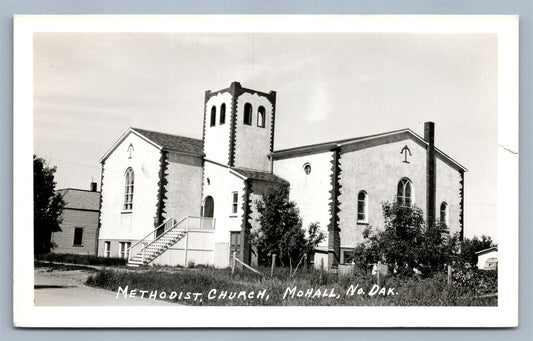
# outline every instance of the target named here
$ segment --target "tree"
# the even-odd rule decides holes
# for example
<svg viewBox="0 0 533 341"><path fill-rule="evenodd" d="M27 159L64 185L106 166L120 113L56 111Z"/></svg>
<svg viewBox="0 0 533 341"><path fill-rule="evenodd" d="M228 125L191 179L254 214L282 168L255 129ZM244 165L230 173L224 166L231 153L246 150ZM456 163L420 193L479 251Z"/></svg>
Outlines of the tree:
<svg viewBox="0 0 533 341"><path fill-rule="evenodd" d="M260 220L261 228L252 232L252 240L257 249L259 258L264 263L269 264L271 254L277 254L280 262L283 266L298 267L305 255L307 255L325 238L324 234L320 231L318 223L314 223L309 226L307 237L305 232L302 228L302 220L295 202L289 200L289 190L286 185L277 189L268 191L263 197L263 200L257 202L257 209L260 214Z"/></svg>
<svg viewBox="0 0 533 341"><path fill-rule="evenodd" d="M490 236L483 235L479 239L476 235L471 239L464 239L460 244L460 252L459 257L460 261L470 265L472 267L476 266L477 262L477 257L476 252L496 246L496 245L492 240Z"/></svg>
<svg viewBox="0 0 533 341"><path fill-rule="evenodd" d="M55 192L54 174L56 170L55 166L51 168L45 164L45 160L34 155L33 158L34 180L34 254L48 253L54 245L51 240L51 232L61 231L59 225L62 219L61 217L64 205L61 195Z"/></svg>
<svg viewBox="0 0 533 341"><path fill-rule="evenodd" d="M423 276L428 276L451 260L452 244L446 225L438 222L428 229L425 224L422 210L414 206L405 206L395 203L384 203L382 207L385 220L384 229L376 230L370 227L363 231L364 242L356 247L355 255L360 265L382 261L390 266L394 273L402 275L412 275L415 269L421 272Z"/></svg>

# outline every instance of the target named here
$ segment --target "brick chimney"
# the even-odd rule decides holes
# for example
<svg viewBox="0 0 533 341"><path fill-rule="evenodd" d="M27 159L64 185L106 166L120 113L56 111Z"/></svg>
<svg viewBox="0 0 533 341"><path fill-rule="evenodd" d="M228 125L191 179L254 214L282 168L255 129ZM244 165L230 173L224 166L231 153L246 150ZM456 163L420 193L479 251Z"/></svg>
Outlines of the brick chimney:
<svg viewBox="0 0 533 341"><path fill-rule="evenodd" d="M96 192L97 190L97 183L93 181L90 184L90 188L92 192Z"/></svg>
<svg viewBox="0 0 533 341"><path fill-rule="evenodd" d="M426 157L426 222L429 227L434 226L436 205L435 201L436 193L436 169L435 148L434 144L435 138L435 126L434 122L425 122L424 127L424 140L428 143Z"/></svg>

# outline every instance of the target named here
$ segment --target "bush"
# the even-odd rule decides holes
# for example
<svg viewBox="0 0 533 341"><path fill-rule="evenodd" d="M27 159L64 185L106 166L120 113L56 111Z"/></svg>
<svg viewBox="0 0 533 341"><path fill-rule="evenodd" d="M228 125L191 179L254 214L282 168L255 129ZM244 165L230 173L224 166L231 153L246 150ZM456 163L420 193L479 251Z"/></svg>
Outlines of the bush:
<svg viewBox="0 0 533 341"><path fill-rule="evenodd" d="M92 255L82 255L68 254L48 253L50 254L36 255L34 260L41 261L57 262L78 264L87 265L93 265L116 266L123 266L127 263L127 259L121 258L115 258L99 257Z"/></svg>

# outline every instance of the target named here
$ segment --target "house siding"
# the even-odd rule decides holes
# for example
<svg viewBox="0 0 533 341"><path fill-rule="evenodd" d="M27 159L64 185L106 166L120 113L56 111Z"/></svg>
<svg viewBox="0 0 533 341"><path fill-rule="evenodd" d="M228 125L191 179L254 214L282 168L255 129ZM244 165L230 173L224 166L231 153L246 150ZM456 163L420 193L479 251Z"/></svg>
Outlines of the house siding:
<svg viewBox="0 0 533 341"><path fill-rule="evenodd" d="M52 253L62 253L86 255L96 255L96 233L98 225L98 220L99 212L97 211L78 210L65 208L63 211L63 220L61 224L61 231L52 233L52 242L56 244L56 247L51 250ZM73 246L75 228L83 228L82 242L82 246Z"/></svg>

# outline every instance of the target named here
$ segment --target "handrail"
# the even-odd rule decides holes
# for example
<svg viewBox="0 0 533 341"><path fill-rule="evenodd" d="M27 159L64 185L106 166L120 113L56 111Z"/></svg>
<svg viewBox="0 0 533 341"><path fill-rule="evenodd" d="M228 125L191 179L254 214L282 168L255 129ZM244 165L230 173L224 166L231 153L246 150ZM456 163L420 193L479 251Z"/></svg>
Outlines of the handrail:
<svg viewBox="0 0 533 341"><path fill-rule="evenodd" d="M167 219L164 222L158 226L157 227L142 238L128 248L128 254L130 250L131 249L135 246L140 243L145 239L149 237L151 234L155 232L171 220L175 218L171 217Z"/></svg>
<svg viewBox="0 0 533 341"><path fill-rule="evenodd" d="M139 252L141 252L149 246L154 243L165 235L179 225L189 217L186 217L174 224L168 229L162 233L156 238L144 246Z"/></svg>

